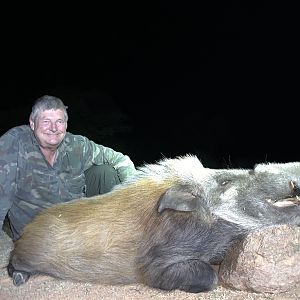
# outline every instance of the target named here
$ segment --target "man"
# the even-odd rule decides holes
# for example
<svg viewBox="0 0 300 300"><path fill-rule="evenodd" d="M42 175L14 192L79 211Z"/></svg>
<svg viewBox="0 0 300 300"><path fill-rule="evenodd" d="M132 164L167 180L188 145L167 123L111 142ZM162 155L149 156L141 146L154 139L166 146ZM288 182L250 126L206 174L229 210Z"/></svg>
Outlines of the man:
<svg viewBox="0 0 300 300"><path fill-rule="evenodd" d="M95 143L84 136L72 134L66 131L68 119L67 109L62 100L56 97L45 95L38 99L33 106L28 125L24 125L12 128L0 137L0 230L6 215L8 218L13 240L17 240L22 232L23 227L41 210L54 204L82 197L105 193L111 190L113 186L123 181L135 173L135 166L128 156L109 148Z"/></svg>

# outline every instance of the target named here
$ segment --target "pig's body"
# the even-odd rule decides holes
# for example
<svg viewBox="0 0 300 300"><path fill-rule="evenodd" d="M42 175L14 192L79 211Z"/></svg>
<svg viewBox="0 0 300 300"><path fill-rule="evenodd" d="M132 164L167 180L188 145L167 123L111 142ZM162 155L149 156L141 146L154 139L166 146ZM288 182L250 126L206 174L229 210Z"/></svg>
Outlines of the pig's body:
<svg viewBox="0 0 300 300"><path fill-rule="evenodd" d="M253 170L218 170L204 168L196 156L189 155L172 159L165 159L155 164L147 165L140 168L136 177L118 187L110 193L54 206L45 210L26 226L23 235L16 243L8 268L9 273L17 286L29 279L30 274L43 273L63 279L111 284L143 283L150 286L166 290L180 289L190 292L199 292L213 289L217 284L217 276L210 264L220 262L229 246L252 230L266 226L286 223L300 225L300 206L296 201L287 207L277 206L278 201L300 194L300 163L259 165Z"/></svg>

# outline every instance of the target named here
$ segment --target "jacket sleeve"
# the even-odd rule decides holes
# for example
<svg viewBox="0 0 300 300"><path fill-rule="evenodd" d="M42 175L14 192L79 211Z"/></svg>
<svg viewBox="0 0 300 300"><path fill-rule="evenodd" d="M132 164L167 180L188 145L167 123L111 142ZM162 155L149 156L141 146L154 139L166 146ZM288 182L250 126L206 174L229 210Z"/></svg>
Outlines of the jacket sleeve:
<svg viewBox="0 0 300 300"><path fill-rule="evenodd" d="M106 164L110 165L115 168L121 181L123 181L135 174L136 170L134 163L131 160L128 155L124 155L123 153L116 151L111 148L100 145L87 139L85 139L84 153L86 164L85 170L87 169L93 164L99 165Z"/></svg>
<svg viewBox="0 0 300 300"><path fill-rule="evenodd" d="M2 228L3 222L6 215L8 211L12 206L13 196L15 192L16 182L17 159L18 151L18 139L9 132L0 137L0 229Z"/></svg>

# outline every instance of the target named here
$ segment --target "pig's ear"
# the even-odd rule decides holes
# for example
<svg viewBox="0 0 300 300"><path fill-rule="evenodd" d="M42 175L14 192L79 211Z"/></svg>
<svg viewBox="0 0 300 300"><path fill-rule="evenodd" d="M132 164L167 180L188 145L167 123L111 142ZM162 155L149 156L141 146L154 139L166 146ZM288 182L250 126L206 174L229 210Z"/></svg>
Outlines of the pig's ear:
<svg viewBox="0 0 300 300"><path fill-rule="evenodd" d="M169 188L160 198L158 204L158 212L160 213L166 209L171 209L179 211L183 211L188 212L197 210L199 207L199 198L192 194L186 186L176 186Z"/></svg>

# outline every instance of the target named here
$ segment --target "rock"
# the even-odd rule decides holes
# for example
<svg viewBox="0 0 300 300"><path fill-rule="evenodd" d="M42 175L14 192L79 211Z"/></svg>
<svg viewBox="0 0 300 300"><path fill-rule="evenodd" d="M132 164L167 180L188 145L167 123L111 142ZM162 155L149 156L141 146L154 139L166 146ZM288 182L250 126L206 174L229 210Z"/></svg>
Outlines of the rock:
<svg viewBox="0 0 300 300"><path fill-rule="evenodd" d="M9 258L10 252L12 251L13 247L13 242L12 240L4 231L0 230L0 268L3 268L7 266Z"/></svg>
<svg viewBox="0 0 300 300"><path fill-rule="evenodd" d="M292 290L296 286L300 284L300 227L285 225L278 225L258 230L253 232L246 237L244 241L237 243L229 250L219 268L219 280L221 285L238 290L266 293L278 293Z"/></svg>

